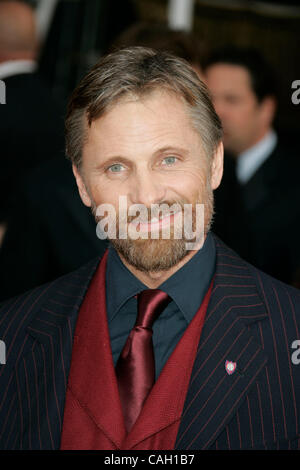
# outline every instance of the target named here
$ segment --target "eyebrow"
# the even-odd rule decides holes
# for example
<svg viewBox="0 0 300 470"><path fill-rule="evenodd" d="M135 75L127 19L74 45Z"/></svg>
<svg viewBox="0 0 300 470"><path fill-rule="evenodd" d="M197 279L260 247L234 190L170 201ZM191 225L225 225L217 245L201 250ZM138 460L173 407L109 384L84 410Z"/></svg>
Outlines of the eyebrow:
<svg viewBox="0 0 300 470"><path fill-rule="evenodd" d="M155 151L153 155L156 156L162 153L172 152L177 153L184 154L182 155L186 155L190 152L186 149L181 148L179 147L167 146L165 147L164 147Z"/></svg>

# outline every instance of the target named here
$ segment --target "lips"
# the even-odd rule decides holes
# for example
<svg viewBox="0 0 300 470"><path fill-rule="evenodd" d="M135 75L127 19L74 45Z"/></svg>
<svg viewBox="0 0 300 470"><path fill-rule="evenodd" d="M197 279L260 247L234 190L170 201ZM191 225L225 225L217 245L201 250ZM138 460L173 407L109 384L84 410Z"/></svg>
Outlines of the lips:
<svg viewBox="0 0 300 470"><path fill-rule="evenodd" d="M142 222L136 219L130 223L133 225L141 232L145 232L154 231L158 230L170 225L172 223L176 220L181 211L178 211L178 212L165 215L165 214L160 216L159 218L155 217L154 217L149 221L151 222Z"/></svg>

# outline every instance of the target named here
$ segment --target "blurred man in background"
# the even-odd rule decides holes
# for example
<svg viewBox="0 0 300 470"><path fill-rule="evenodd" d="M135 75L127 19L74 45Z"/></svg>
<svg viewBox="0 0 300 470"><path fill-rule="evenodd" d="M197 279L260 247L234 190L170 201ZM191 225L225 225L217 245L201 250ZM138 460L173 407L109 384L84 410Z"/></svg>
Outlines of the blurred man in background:
<svg viewBox="0 0 300 470"><path fill-rule="evenodd" d="M35 18L33 9L25 3L13 1L0 1L0 77L6 84L6 104L0 107L1 142L0 205L0 260L0 301L51 279L77 267L95 255L102 252L100 240L96 238L94 221L89 212L83 208L78 195L69 163L64 157L63 113L58 109L49 91L37 72L38 41Z"/></svg>
<svg viewBox="0 0 300 470"><path fill-rule="evenodd" d="M0 126L1 130L0 143L1 148L0 203L0 222L3 234L4 230L12 211L12 195L26 171L36 166L42 161L62 153L63 147L63 119L54 103L51 94L39 77L37 71L37 64L38 42L34 12L30 6L22 2L14 1L0 1L0 79L5 82L6 94L6 104L0 107Z"/></svg>
<svg viewBox="0 0 300 470"><path fill-rule="evenodd" d="M299 192L298 176L299 172L299 160L293 148L283 145L273 127L277 104L274 72L257 50L233 47L227 47L213 53L206 63L206 76L207 84L211 91L215 108L221 119L224 130L224 143L225 149L235 161L235 171L245 218L244 235L244 242L237 247L232 239L231 244L251 262L275 277L289 283L294 281L296 271L300 264L299 254L292 251L298 243L300 233L298 208ZM240 224L236 217L235 224Z"/></svg>

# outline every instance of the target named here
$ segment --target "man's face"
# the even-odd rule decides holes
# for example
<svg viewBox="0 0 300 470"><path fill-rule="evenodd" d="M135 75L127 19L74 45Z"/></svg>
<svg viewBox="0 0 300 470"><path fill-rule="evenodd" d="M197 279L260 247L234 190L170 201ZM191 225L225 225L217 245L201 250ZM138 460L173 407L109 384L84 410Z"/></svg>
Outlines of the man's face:
<svg viewBox="0 0 300 470"><path fill-rule="evenodd" d="M206 72L206 83L211 92L215 109L222 122L224 133L224 148L236 156L256 144L264 135L270 123L269 118L269 114L266 114L266 107L264 102L259 103L256 96L253 91L251 85L250 76L246 68L236 65L224 64L220 63L209 66Z"/></svg>
<svg viewBox="0 0 300 470"><path fill-rule="evenodd" d="M193 128L183 102L172 94L156 91L141 99L125 99L112 107L105 115L94 121L88 131L88 138L83 150L81 172L73 168L84 204L91 206L94 213L99 205L107 203L113 205L118 213L119 196L127 196L127 205L142 204L148 209L154 204L166 203L170 205L174 203L195 205L196 201L205 204L205 226L209 225L213 210L212 190L218 186L222 175L222 147L221 143L211 166L207 161L199 134ZM169 269L186 256L185 240L174 239L171 235L170 239L118 239L110 241L129 263L142 271L157 271ZM151 231L152 224L149 218L143 225L143 231Z"/></svg>

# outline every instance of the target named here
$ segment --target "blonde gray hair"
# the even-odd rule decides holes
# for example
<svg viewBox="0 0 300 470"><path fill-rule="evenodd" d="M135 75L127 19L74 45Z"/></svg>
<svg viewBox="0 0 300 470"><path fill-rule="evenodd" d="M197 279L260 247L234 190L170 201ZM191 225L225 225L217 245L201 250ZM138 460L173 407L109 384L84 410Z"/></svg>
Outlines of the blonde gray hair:
<svg viewBox="0 0 300 470"><path fill-rule="evenodd" d="M188 62L169 53L142 47L130 47L110 54L102 58L81 81L71 96L68 106L65 124L66 134L66 155L79 170L81 166L82 151L87 133L87 128L93 121L102 116L113 106L128 96L139 98L159 89L172 93L183 99L191 118L192 125L199 134L206 154L209 159L213 154L222 137L222 129L220 120L215 111L207 88Z"/></svg>

